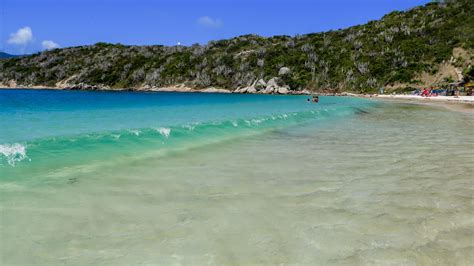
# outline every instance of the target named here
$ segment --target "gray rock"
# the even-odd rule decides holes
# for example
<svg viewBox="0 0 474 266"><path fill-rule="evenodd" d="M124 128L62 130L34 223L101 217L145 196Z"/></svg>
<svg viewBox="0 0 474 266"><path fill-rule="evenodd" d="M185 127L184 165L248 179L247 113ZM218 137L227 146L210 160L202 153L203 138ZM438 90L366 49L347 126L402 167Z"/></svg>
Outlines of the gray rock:
<svg viewBox="0 0 474 266"><path fill-rule="evenodd" d="M269 80L266 87L267 89L270 88L277 88L279 87L278 83L278 79L277 78L273 78Z"/></svg>
<svg viewBox="0 0 474 266"><path fill-rule="evenodd" d="M255 84L255 88L258 90L265 89L267 85L265 81L263 79L259 79Z"/></svg>
<svg viewBox="0 0 474 266"><path fill-rule="evenodd" d="M201 92L206 93L230 93L230 91L226 89L220 89L212 87L199 91Z"/></svg>
<svg viewBox="0 0 474 266"><path fill-rule="evenodd" d="M248 87L242 87L244 88L239 88L234 91L234 93L246 93L248 89Z"/></svg>
<svg viewBox="0 0 474 266"><path fill-rule="evenodd" d="M271 94L275 92L275 89L271 87L270 88L266 88L263 92L266 94Z"/></svg>
<svg viewBox="0 0 474 266"><path fill-rule="evenodd" d="M254 87L250 87L248 88L247 88L246 92L249 93L256 93L257 91Z"/></svg>
<svg viewBox="0 0 474 266"><path fill-rule="evenodd" d="M275 77L274 77L267 82L267 86L265 90L264 89L264 93L270 94L275 93L283 94L287 94L291 91L289 91L289 87L283 84L281 84L282 82L279 78Z"/></svg>
<svg viewBox="0 0 474 266"><path fill-rule="evenodd" d="M290 68L286 67L281 67L283 68L280 68L278 75L281 76L286 75L291 73L291 72Z"/></svg>
<svg viewBox="0 0 474 266"><path fill-rule="evenodd" d="M288 94L289 90L287 87L279 87L277 90L278 94Z"/></svg>

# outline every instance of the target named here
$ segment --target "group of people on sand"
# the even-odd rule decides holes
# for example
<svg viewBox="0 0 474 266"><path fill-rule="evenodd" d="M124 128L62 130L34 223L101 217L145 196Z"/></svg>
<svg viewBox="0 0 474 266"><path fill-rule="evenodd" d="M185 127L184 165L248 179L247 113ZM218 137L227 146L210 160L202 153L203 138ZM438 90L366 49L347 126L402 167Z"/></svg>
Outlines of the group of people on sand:
<svg viewBox="0 0 474 266"><path fill-rule="evenodd" d="M319 96L315 95L313 95L310 100L310 98L307 99L307 103L308 102L318 103L319 101Z"/></svg>
<svg viewBox="0 0 474 266"><path fill-rule="evenodd" d="M438 94L437 93L433 93L433 92L432 88L424 88L421 93L421 96L424 97L438 96Z"/></svg>
<svg viewBox="0 0 474 266"><path fill-rule="evenodd" d="M422 97L428 97L437 96L439 95L438 92L433 90L433 88L425 88L419 91L417 89L416 94L421 96ZM456 97L455 98L459 97L459 92L460 91L456 90L452 92L452 96ZM448 95L448 91L446 91L446 95Z"/></svg>

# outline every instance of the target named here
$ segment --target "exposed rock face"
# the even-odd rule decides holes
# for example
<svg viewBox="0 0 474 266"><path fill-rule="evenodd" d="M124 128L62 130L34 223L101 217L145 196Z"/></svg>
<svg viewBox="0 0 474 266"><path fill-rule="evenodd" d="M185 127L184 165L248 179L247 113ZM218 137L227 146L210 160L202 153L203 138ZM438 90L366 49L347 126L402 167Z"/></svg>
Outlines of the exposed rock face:
<svg viewBox="0 0 474 266"><path fill-rule="evenodd" d="M74 87L73 80L76 79L77 75L74 75L64 80L62 80L56 83L55 86L62 89Z"/></svg>
<svg viewBox="0 0 474 266"><path fill-rule="evenodd" d="M283 68L280 68L278 75L281 76L290 74L291 72L290 68L286 67L281 67Z"/></svg>
<svg viewBox="0 0 474 266"><path fill-rule="evenodd" d="M277 91L279 95L280 94L288 94L289 90L285 87L279 87Z"/></svg>
<svg viewBox="0 0 474 266"><path fill-rule="evenodd" d="M8 82L8 86L11 88L17 87L17 82L15 80L11 80Z"/></svg>
<svg viewBox="0 0 474 266"><path fill-rule="evenodd" d="M246 92L249 93L255 93L258 91L253 87L251 87L247 89Z"/></svg>
<svg viewBox="0 0 474 266"><path fill-rule="evenodd" d="M282 84L282 81L278 78L273 78L268 81L266 90L270 92L271 91L272 93L287 94L289 93L289 87L286 85Z"/></svg>
<svg viewBox="0 0 474 266"><path fill-rule="evenodd" d="M262 79L256 80L249 86L248 87L240 88L234 91L236 93L250 93L273 94L287 94L291 92L288 86L283 83L281 79L274 77L275 78L271 78L268 82L266 82ZM300 93L295 91L294 94L298 94Z"/></svg>
<svg viewBox="0 0 474 266"><path fill-rule="evenodd" d="M154 91L165 92L190 92L194 91L192 88L185 86L181 84L180 85L167 87L153 89Z"/></svg>
<svg viewBox="0 0 474 266"><path fill-rule="evenodd" d="M262 93L269 94L273 94L275 91L275 89L273 88L266 88L266 89L262 91Z"/></svg>
<svg viewBox="0 0 474 266"><path fill-rule="evenodd" d="M277 78L273 78L269 80L267 84L267 88L266 86L267 89L272 88L277 88L278 86Z"/></svg>
<svg viewBox="0 0 474 266"><path fill-rule="evenodd" d="M93 85L82 83L78 83L80 84L66 84L68 85L64 88L75 90L110 90L110 88L109 86L99 85Z"/></svg>
<svg viewBox="0 0 474 266"><path fill-rule="evenodd" d="M243 87L245 88L239 88L234 91L234 93L246 93L248 89L248 87Z"/></svg>
<svg viewBox="0 0 474 266"><path fill-rule="evenodd" d="M265 89L267 85L265 81L263 79L259 79L255 84L255 87L258 91L259 90Z"/></svg>
<svg viewBox="0 0 474 266"><path fill-rule="evenodd" d="M201 92L208 93L230 93L230 91L225 89L220 89L212 87L199 91Z"/></svg>
<svg viewBox="0 0 474 266"><path fill-rule="evenodd" d="M306 95L308 95L312 93L306 89L305 89L301 91L300 90L299 94Z"/></svg>

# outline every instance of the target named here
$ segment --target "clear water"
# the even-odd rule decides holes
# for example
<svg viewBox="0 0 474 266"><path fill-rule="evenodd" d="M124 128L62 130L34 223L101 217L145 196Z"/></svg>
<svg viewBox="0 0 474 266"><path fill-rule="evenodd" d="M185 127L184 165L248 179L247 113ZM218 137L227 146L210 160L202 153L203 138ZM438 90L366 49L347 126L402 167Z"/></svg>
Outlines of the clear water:
<svg viewBox="0 0 474 266"><path fill-rule="evenodd" d="M474 122L472 115L413 105L375 102L366 99L322 97L319 105L306 103L306 97L251 95L154 93L124 93L0 90L0 200L1 214L0 263L5 264L212 264L386 264L469 265L474 262L474 208L473 204Z"/></svg>

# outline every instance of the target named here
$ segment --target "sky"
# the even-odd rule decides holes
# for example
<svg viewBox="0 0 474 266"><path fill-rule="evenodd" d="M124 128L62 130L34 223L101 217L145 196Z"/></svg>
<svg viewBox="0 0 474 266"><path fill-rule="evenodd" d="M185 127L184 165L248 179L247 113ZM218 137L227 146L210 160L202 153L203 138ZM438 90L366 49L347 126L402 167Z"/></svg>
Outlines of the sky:
<svg viewBox="0 0 474 266"><path fill-rule="evenodd" d="M120 43L130 45L152 45L156 44L169 45L191 45L195 43L204 44L211 40L225 39L246 34L257 34L263 36L304 34L344 28L377 19L394 10L405 10L429 2L429 0L246 0L0 0L0 51L15 54L31 53L54 48L87 45L99 42Z"/></svg>

